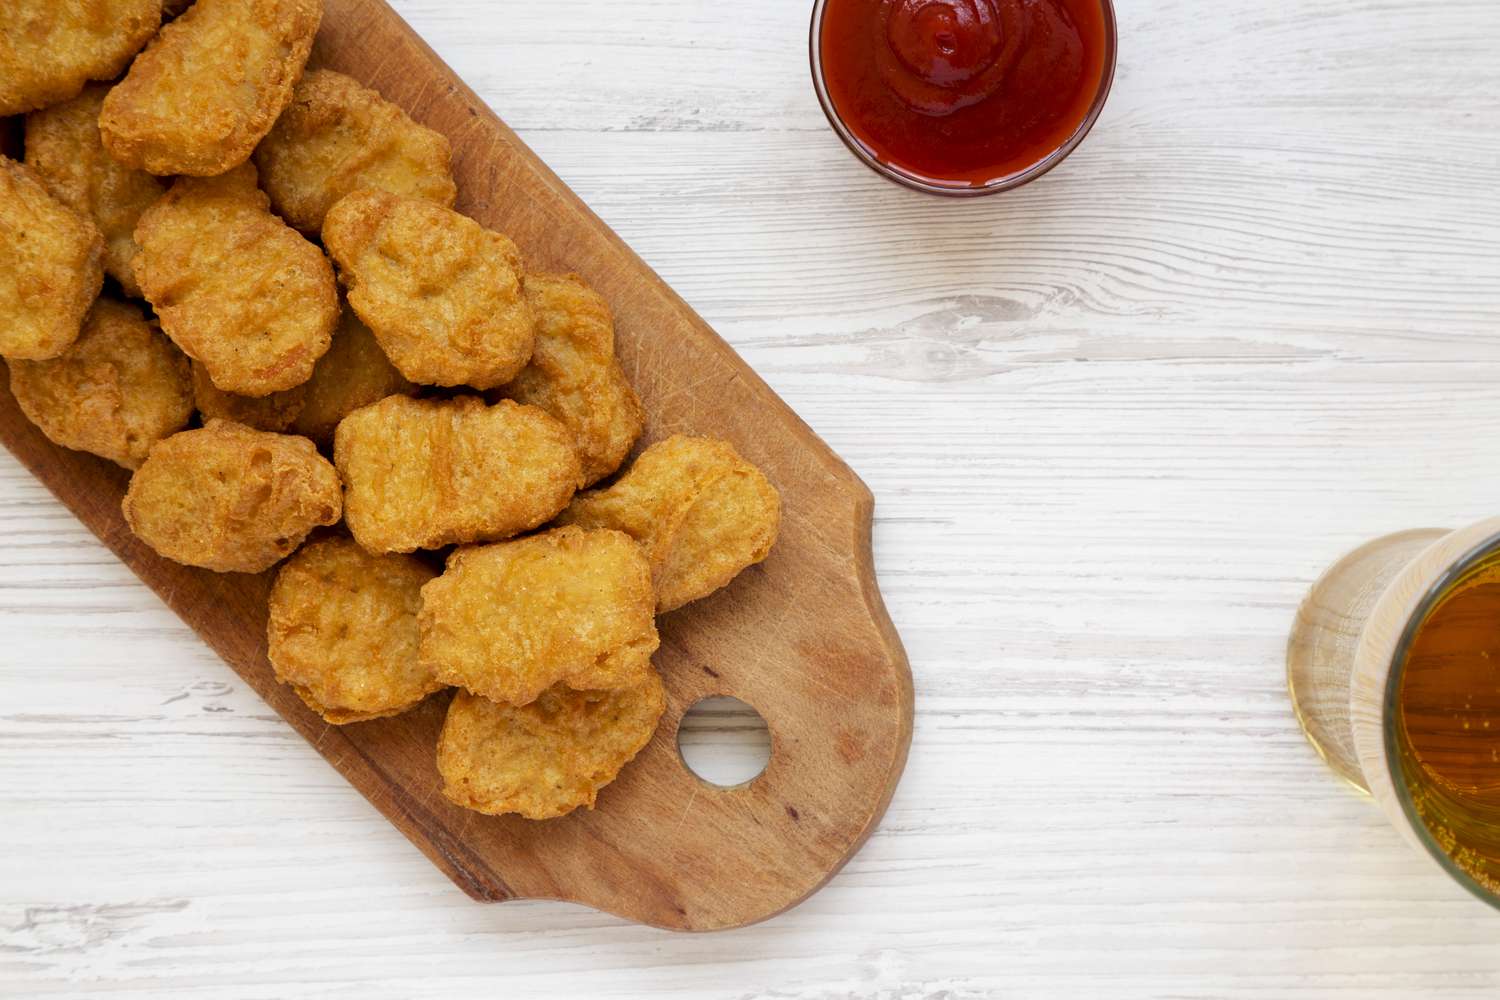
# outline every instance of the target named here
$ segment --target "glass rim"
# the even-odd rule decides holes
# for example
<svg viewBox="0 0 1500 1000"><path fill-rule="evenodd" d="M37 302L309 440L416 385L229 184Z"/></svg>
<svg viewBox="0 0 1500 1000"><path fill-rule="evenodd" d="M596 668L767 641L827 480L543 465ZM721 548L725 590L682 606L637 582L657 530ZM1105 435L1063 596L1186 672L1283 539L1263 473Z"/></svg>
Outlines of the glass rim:
<svg viewBox="0 0 1500 1000"><path fill-rule="evenodd" d="M1478 543L1449 565L1422 593L1408 616L1390 658L1383 701L1383 737L1387 771L1406 819L1423 846L1445 872L1482 902L1500 911L1500 893L1482 884L1471 874L1458 865L1439 843L1418 812L1404 777L1398 731L1400 724L1399 705L1401 684L1408 654L1417 634L1431 612L1452 587L1477 565L1500 550L1500 533L1496 533Z"/></svg>
<svg viewBox="0 0 1500 1000"><path fill-rule="evenodd" d="M820 36L826 0L814 0L809 37L810 68L814 86L820 105L835 134L858 160L880 176L913 190L941 196L959 198L977 197L1015 189L1044 175L1064 161L1084 140L1101 114L1111 92L1116 69L1118 34L1113 0L1098 0L1104 17L1105 53L1103 68L1096 92L1086 115L1068 139L1046 157L1025 169L979 186L948 184L904 170L882 161L852 133L841 117L827 89L821 57Z"/></svg>

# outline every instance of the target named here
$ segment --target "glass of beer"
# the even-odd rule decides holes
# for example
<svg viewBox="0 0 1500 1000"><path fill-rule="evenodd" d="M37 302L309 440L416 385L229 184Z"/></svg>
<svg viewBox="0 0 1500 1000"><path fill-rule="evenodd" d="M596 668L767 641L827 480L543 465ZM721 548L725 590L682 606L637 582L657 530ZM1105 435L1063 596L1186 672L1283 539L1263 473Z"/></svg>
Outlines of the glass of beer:
<svg viewBox="0 0 1500 1000"><path fill-rule="evenodd" d="M1307 737L1336 774L1373 798L1407 839L1479 899L1500 909L1500 517L1455 531L1431 529L1402 532L1372 541L1343 557L1314 584L1298 611L1288 647L1288 679L1294 707Z"/></svg>

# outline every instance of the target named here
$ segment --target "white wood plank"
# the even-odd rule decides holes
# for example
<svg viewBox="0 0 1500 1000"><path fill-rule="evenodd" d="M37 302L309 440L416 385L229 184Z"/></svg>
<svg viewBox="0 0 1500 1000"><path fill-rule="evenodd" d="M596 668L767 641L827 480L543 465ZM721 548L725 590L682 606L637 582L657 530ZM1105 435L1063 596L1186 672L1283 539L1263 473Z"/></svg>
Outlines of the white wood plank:
<svg viewBox="0 0 1500 1000"><path fill-rule="evenodd" d="M1093 137L1065 167L1029 189L976 203L937 202L887 185L858 166L825 128L806 76L806 0L727 4L702 0L398 0L397 6L439 52L852 463L877 494L876 555L886 598L916 670L918 720L910 767L883 826L843 874L804 906L766 925L712 937L672 936L557 903L481 907L463 898L10 459L0 464L0 958L0 996L333 998L582 995L740 998L1213 997L1493 998L1500 989L1500 920L1428 870L1370 806L1337 786L1301 738L1284 695L1281 654L1295 602L1321 567L1359 540L1402 527L1457 524L1494 513L1500 486L1488 430L1500 423L1500 64L1491 3L1357 0L1320 8L1252 1L1141 0L1121 6L1123 57L1115 94Z"/></svg>

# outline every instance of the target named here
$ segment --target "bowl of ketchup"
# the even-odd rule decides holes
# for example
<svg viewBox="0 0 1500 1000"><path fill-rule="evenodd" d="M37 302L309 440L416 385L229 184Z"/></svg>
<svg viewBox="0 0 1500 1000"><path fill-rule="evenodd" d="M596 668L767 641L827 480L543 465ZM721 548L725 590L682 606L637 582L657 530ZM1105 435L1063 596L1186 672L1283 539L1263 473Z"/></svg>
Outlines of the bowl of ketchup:
<svg viewBox="0 0 1500 1000"><path fill-rule="evenodd" d="M832 127L857 158L883 176L917 190L952 196L982 195L1010 189L1039 177L1063 160L1086 136L1107 100L1115 68L1116 28L1112 0L816 0L812 17L811 60L815 90Z"/></svg>

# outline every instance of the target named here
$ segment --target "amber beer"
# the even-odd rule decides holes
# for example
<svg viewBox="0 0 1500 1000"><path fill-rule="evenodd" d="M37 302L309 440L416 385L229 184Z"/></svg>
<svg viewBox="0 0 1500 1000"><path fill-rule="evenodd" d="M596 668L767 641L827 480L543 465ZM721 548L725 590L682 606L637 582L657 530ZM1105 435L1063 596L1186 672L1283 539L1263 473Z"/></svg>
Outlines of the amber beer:
<svg viewBox="0 0 1500 1000"><path fill-rule="evenodd" d="M1335 772L1374 798L1398 830L1458 883L1483 900L1500 909L1500 517L1454 531L1432 529L1404 532L1375 540L1346 555L1313 586L1298 612L1288 647L1288 677L1293 705L1309 739Z"/></svg>
<svg viewBox="0 0 1500 1000"><path fill-rule="evenodd" d="M1500 892L1500 552L1489 553L1437 594L1430 609L1416 625L1406 651L1397 701L1397 733L1407 792L1420 821L1457 866L1490 890Z"/></svg>

